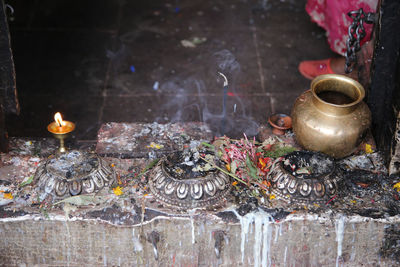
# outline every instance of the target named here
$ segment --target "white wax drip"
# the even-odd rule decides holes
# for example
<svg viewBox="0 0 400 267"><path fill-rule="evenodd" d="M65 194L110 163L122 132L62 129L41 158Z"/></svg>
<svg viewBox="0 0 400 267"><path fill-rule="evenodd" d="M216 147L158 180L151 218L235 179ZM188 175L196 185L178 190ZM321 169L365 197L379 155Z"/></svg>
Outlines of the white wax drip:
<svg viewBox="0 0 400 267"><path fill-rule="evenodd" d="M287 246L285 246L284 257L284 267L286 267L287 255L287 248L288 250Z"/></svg>
<svg viewBox="0 0 400 267"><path fill-rule="evenodd" d="M270 245L272 232L272 228L270 226L271 220L272 222L272 217L269 216L267 219L268 220L264 220L263 235L263 239L262 258L262 266L271 266L270 249ZM277 236L276 234L276 239L274 240L277 240ZM278 232L277 230L276 233Z"/></svg>
<svg viewBox="0 0 400 267"><path fill-rule="evenodd" d="M253 249L254 265L255 267L262 266L270 266L271 264L270 253L269 255L272 230L270 225L273 219L268 213L260 209L257 211L249 213L244 216L240 216L234 209L233 211L237 217L240 221L241 225L241 249L242 263L244 263L245 243L247 244L250 225L254 223L254 244Z"/></svg>
<svg viewBox="0 0 400 267"><path fill-rule="evenodd" d="M143 250L143 246L140 241L135 235L135 230L136 229L132 228L132 237L134 252L139 252Z"/></svg>
<svg viewBox="0 0 400 267"><path fill-rule="evenodd" d="M341 215L340 216L335 225L336 233L337 248L337 252L336 267L340 266L339 265L339 260L342 255L342 247L344 234L345 216Z"/></svg>
<svg viewBox="0 0 400 267"><path fill-rule="evenodd" d="M194 226L194 222L193 217L190 217L191 225L192 239L192 244L196 243L195 242L195 235Z"/></svg>

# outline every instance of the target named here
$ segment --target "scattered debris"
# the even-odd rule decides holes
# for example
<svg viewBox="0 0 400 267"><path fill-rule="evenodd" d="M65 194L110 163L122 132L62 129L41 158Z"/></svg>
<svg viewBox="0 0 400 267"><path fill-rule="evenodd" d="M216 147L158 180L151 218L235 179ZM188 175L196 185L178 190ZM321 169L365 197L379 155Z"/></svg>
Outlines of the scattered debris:
<svg viewBox="0 0 400 267"><path fill-rule="evenodd" d="M207 41L207 38L203 37L194 37L188 40L181 40L182 47L183 46L187 48L195 48L199 45Z"/></svg>
<svg viewBox="0 0 400 267"><path fill-rule="evenodd" d="M174 151L181 150L186 146L191 144L193 140L199 142L206 140L211 140L213 136L211 130L206 124L193 122L194 123L169 123L165 124L155 123L107 123L102 125L98 135L98 141L96 147L96 152L103 156L105 155L113 157L124 158L148 158L150 149L154 158L160 157ZM164 146L159 149L149 147L152 143Z"/></svg>
<svg viewBox="0 0 400 267"><path fill-rule="evenodd" d="M156 81L153 86L153 90L155 90L155 91L159 89L159 83L160 82Z"/></svg>

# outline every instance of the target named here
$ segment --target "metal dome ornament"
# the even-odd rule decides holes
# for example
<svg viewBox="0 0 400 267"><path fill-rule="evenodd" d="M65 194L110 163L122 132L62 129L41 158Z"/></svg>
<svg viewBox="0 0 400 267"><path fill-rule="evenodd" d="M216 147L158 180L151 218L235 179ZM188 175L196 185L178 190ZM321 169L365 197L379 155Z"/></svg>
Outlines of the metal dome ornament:
<svg viewBox="0 0 400 267"><path fill-rule="evenodd" d="M295 151L278 160L271 169L267 177L271 184L270 193L274 195L276 199L279 199L291 204L300 204L302 205L326 203L337 194L338 188L337 183L340 177L333 158L321 153L306 151Z"/></svg>
<svg viewBox="0 0 400 267"><path fill-rule="evenodd" d="M105 187L110 185L115 181L116 177L114 170L109 165L106 161L102 159L95 154L76 150L72 150L64 153L59 153L50 157L38 167L34 176L34 180L43 200L48 195L53 195L53 201L76 195L95 193Z"/></svg>
<svg viewBox="0 0 400 267"><path fill-rule="evenodd" d="M34 181L41 201L45 199L48 195L52 196L52 201L59 200L72 196L94 193L99 191L105 187L113 184L116 180L116 176L114 171L105 160L92 153L76 150L67 151L64 141L75 128L75 124L71 122L63 120L60 113L58 111L54 117L55 121L49 124L47 128L53 135L56 139L60 140L60 146L56 154L52 155L41 163L34 174Z"/></svg>
<svg viewBox="0 0 400 267"><path fill-rule="evenodd" d="M214 168L207 163L200 159L197 152L191 155L185 154L187 152L177 152L161 159L152 172L149 182L150 189L158 201L165 205L179 209L186 209L210 207L216 206L225 200L231 189L230 177Z"/></svg>

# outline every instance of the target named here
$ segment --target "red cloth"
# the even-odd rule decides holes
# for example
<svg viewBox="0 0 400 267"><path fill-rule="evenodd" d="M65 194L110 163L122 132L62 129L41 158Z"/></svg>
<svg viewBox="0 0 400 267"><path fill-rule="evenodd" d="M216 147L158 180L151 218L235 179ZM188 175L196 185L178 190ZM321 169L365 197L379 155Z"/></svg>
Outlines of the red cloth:
<svg viewBox="0 0 400 267"><path fill-rule="evenodd" d="M306 10L311 17L313 21L326 30L327 40L332 50L339 54L344 55L346 51L346 42L348 34L348 28L352 21L350 17L346 13L363 8L365 13L371 12L375 12L379 0L308 0L306 7ZM362 40L361 45L370 39L373 26L365 23L364 26L367 34L365 38Z"/></svg>

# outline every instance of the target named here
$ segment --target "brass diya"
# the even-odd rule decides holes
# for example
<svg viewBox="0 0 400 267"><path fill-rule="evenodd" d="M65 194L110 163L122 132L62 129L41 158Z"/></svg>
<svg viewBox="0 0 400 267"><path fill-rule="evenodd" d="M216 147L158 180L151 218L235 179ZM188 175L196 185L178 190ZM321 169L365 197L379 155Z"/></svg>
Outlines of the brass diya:
<svg viewBox="0 0 400 267"><path fill-rule="evenodd" d="M291 204L307 205L308 204L325 204L333 197L337 194L338 189L337 182L341 179L333 158L323 154L310 151L297 151L289 154L284 157L279 159L277 163L273 165L267 177L271 184L270 191L276 198Z"/></svg>
<svg viewBox="0 0 400 267"><path fill-rule="evenodd" d="M365 91L361 84L354 80L342 75L328 74L316 77L311 84L311 90L305 92L296 100L292 111L293 129L297 142L307 150L318 151L325 153L336 158L341 158L350 155L357 147L365 136L371 122L371 114L366 104L362 101L365 95Z"/></svg>
<svg viewBox="0 0 400 267"><path fill-rule="evenodd" d="M55 121L51 123L47 126L48 131L52 133L54 137L60 141L60 145L59 152L63 153L67 151L64 144L64 140L69 137L70 133L75 129L75 124L72 122L63 120L60 113L58 112L57 112L54 117Z"/></svg>
<svg viewBox="0 0 400 267"><path fill-rule="evenodd" d="M65 153L60 153L50 157L46 160L38 167L34 176L34 180L42 200L49 194L53 196L53 200L62 199L71 196L94 193L99 191L106 186L110 186L115 182L116 178L115 172L106 161L95 154L76 150L72 150Z"/></svg>
<svg viewBox="0 0 400 267"><path fill-rule="evenodd" d="M229 176L218 170L214 169L203 171L192 171L194 167L190 165L179 164L176 159L181 158L181 152L177 152L161 159L153 170L149 183L151 191L159 202L167 206L171 206L178 209L188 209L195 208L210 207L218 205L225 200L232 187Z"/></svg>

